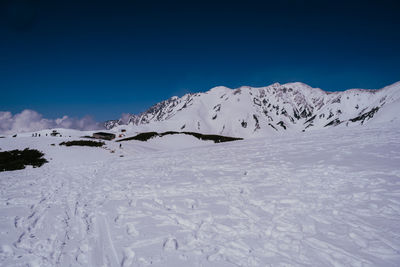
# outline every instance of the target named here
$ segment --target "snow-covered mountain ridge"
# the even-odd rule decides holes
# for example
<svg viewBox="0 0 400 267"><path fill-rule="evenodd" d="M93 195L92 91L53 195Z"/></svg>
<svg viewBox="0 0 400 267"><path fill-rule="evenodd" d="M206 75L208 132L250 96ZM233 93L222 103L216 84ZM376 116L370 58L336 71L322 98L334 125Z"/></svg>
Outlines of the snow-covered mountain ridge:
<svg viewBox="0 0 400 267"><path fill-rule="evenodd" d="M256 88L245 86L235 89L220 86L203 93L197 93L187 94L181 97L174 97L158 103L139 115L130 115L128 119L111 121L106 122L106 128L125 127L132 127L138 131L166 131L170 130L181 131L189 131L243 137L252 137L269 135L279 132L297 132L341 125L362 125L373 121L377 122L398 121L398 116L400 109L400 82L388 86L378 90L352 89L339 92L327 92L317 88L313 88L301 82L282 84L276 83L269 86Z"/></svg>

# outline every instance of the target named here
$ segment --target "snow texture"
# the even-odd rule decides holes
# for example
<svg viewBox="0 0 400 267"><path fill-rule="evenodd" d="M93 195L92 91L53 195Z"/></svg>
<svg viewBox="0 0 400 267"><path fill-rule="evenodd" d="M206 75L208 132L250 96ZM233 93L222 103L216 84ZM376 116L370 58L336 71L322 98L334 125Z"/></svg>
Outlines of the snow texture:
<svg viewBox="0 0 400 267"><path fill-rule="evenodd" d="M340 127L268 138L256 138L222 144L202 143L188 137L177 147L177 136L146 142L132 141L122 143L106 142L106 148L57 146L59 142L76 138L84 133L77 131L61 130L61 137L32 137L28 134L0 139L1 150L30 147L42 150L50 162L39 168L0 173L0 266L251 266L400 266L400 124L392 122L384 124L369 124L362 127Z"/></svg>

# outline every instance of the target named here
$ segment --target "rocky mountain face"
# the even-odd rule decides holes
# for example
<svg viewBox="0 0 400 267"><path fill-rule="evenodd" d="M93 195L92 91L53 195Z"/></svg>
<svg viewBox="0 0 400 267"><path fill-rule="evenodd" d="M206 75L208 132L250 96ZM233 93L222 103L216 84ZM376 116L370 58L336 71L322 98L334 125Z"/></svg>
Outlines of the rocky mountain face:
<svg viewBox="0 0 400 267"><path fill-rule="evenodd" d="M108 130L117 127L132 127L140 131L190 131L242 137L262 136L279 132L304 131L338 126L361 125L374 121L378 122L398 120L400 109L400 82L394 84L378 90L352 89L340 92L327 92L301 83L273 84L269 86L257 88L244 86L236 89L230 89L226 87L216 87L204 93L187 94L180 98L174 97L158 103L139 115L130 115L128 119L109 121L104 124Z"/></svg>

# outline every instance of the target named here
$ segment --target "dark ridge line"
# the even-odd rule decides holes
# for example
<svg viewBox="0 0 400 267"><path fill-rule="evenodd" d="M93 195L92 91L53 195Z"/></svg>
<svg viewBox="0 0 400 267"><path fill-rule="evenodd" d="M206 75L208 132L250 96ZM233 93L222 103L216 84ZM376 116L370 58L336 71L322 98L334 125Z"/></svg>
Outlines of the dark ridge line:
<svg viewBox="0 0 400 267"><path fill-rule="evenodd" d="M233 137L224 136L211 134L207 135L194 132L184 132L169 131L161 133L153 132L148 132L140 133L135 136L122 139L115 141L117 142L135 140L142 141L146 141L152 138L157 137L162 137L166 135L183 134L190 135L195 137L201 140L207 141L210 140L214 141L214 143L219 143L232 141L243 140L243 138Z"/></svg>

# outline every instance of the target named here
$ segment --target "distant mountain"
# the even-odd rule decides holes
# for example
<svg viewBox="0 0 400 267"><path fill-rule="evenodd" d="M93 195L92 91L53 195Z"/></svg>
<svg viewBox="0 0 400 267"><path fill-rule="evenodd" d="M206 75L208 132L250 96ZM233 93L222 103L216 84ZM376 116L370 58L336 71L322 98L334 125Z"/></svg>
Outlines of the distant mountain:
<svg viewBox="0 0 400 267"><path fill-rule="evenodd" d="M400 113L400 82L391 85L378 90L352 89L340 92L327 92L317 88L313 88L301 82L282 84L276 83L266 87L257 88L245 86L235 89L220 86L203 93L187 94L180 98L174 97L156 104L141 114L129 116L128 120L124 119L125 123L120 120L109 121L105 123L106 128L110 129L121 126L134 128L138 131L187 131L241 137L263 136L279 132L298 132L344 125L361 125L374 121L378 122L398 120Z"/></svg>

